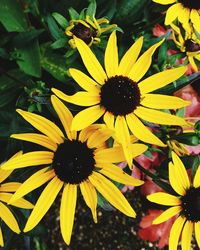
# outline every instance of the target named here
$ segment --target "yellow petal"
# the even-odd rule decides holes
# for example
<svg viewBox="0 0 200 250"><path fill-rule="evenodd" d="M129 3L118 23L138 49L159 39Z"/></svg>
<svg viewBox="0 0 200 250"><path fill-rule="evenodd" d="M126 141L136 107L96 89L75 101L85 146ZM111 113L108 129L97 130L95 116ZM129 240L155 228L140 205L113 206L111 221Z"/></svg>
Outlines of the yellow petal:
<svg viewBox="0 0 200 250"><path fill-rule="evenodd" d="M194 177L193 184L194 187L197 188L200 186L200 165L199 165Z"/></svg>
<svg viewBox="0 0 200 250"><path fill-rule="evenodd" d="M85 42L80 39L76 37L74 37L75 43L78 50L85 66L90 74L98 83L102 85L105 81L107 78L107 77L101 65L91 50L85 43Z"/></svg>
<svg viewBox="0 0 200 250"><path fill-rule="evenodd" d="M45 147L53 151L56 151L57 147L57 144L54 142L48 137L44 135L33 133L22 133L20 134L13 134L9 137L13 138L26 141L32 142Z"/></svg>
<svg viewBox="0 0 200 250"><path fill-rule="evenodd" d="M184 27L187 25L188 25L190 14L190 9L186 8L181 8L183 9L179 9L178 20L182 23Z"/></svg>
<svg viewBox="0 0 200 250"><path fill-rule="evenodd" d="M1 184L0 187L0 191L3 192L15 192L21 185L21 183L15 182L8 182L4 184Z"/></svg>
<svg viewBox="0 0 200 250"><path fill-rule="evenodd" d="M124 154L127 162L130 168L131 168L132 164L132 158L131 147L131 143L130 136L127 124L125 119L124 116L117 116L115 124L115 127L116 135L122 145Z"/></svg>
<svg viewBox="0 0 200 250"><path fill-rule="evenodd" d="M199 249L200 247L200 222L196 222L194 225L195 236Z"/></svg>
<svg viewBox="0 0 200 250"><path fill-rule="evenodd" d="M111 113L107 111L104 115L103 120L104 118L104 121L108 128L113 129L114 129L114 115Z"/></svg>
<svg viewBox="0 0 200 250"><path fill-rule="evenodd" d="M13 202L14 202L27 194L32 191L41 186L45 183L51 179L55 176L54 170L47 171L48 169L49 168L45 168L38 171L28 178L20 187L15 193L12 197L9 202L9 204L13 204Z"/></svg>
<svg viewBox="0 0 200 250"><path fill-rule="evenodd" d="M136 61L140 53L143 43L143 37L140 37L128 50L122 58L119 65L118 71L118 75L124 75L124 76L128 75Z"/></svg>
<svg viewBox="0 0 200 250"><path fill-rule="evenodd" d="M97 194L95 189L93 185L87 180L82 182L81 181L80 186L81 192L87 205L91 210L93 217L94 222L97 223L97 215L96 211L97 205Z"/></svg>
<svg viewBox="0 0 200 250"><path fill-rule="evenodd" d="M183 228L182 235L182 243L181 241L182 250L186 250L190 249L191 242L193 229L193 222L189 221L186 221L186 222Z"/></svg>
<svg viewBox="0 0 200 250"><path fill-rule="evenodd" d="M85 128L86 127L90 125L99 119L105 112L105 110L98 105L96 105L88 108L78 113L74 118L72 122L72 124L71 129L74 130L78 131Z"/></svg>
<svg viewBox="0 0 200 250"><path fill-rule="evenodd" d="M55 176L51 181L46 187L41 194L28 220L24 229L24 233L25 232L32 230L40 221L49 209L56 198L63 185L63 182L61 181Z"/></svg>
<svg viewBox="0 0 200 250"><path fill-rule="evenodd" d="M0 214L1 218L10 229L14 232L18 234L20 233L20 230L17 222L15 218L11 212L6 205L4 205L1 201L0 203L0 212L1 210Z"/></svg>
<svg viewBox="0 0 200 250"><path fill-rule="evenodd" d="M0 226L0 246L3 247L4 245L3 236L2 231Z"/></svg>
<svg viewBox="0 0 200 250"><path fill-rule="evenodd" d="M122 194L118 188L110 181L104 177L102 175L95 172L93 172L93 174L88 177L91 182L95 187L103 196L109 202L116 208L128 216L132 217L136 217L136 213L135 212L130 205L126 199Z"/></svg>
<svg viewBox="0 0 200 250"><path fill-rule="evenodd" d="M17 200L16 202L12 203L13 206L26 209L31 209L35 206L33 204L26 200L21 198L22 199ZM9 193L2 193L1 191L0 196L0 200L6 203L8 203L11 198L13 194Z"/></svg>
<svg viewBox="0 0 200 250"><path fill-rule="evenodd" d="M89 92L96 93L96 94L99 93L99 86L95 81L79 70L72 68L68 70L70 71L69 72L73 78L79 85L80 86L85 90Z"/></svg>
<svg viewBox="0 0 200 250"><path fill-rule="evenodd" d="M151 122L166 125L187 125L186 121L183 118L173 115L163 112L156 110L150 109L143 107L137 107L137 108L134 112L138 117L149 122Z"/></svg>
<svg viewBox="0 0 200 250"><path fill-rule="evenodd" d="M101 145L105 142L112 136L113 132L109 129L105 129L107 128L103 129L100 129L94 132L93 133L88 139L87 144L89 148L96 148Z"/></svg>
<svg viewBox="0 0 200 250"><path fill-rule="evenodd" d="M94 133L96 132L94 131L101 129L103 125L101 124L93 124L89 126L80 131L79 136L79 141L83 142L87 141L90 136Z"/></svg>
<svg viewBox="0 0 200 250"><path fill-rule="evenodd" d="M9 175L10 177L10 174L14 171L12 170L4 170L0 169L0 183L4 181Z"/></svg>
<svg viewBox="0 0 200 250"><path fill-rule="evenodd" d="M160 109L176 109L181 108L187 106L191 104L191 101L186 101L178 97L172 96L163 95L157 94L145 94L143 98L140 103L140 104L149 108Z"/></svg>
<svg viewBox="0 0 200 250"><path fill-rule="evenodd" d="M71 237L74 221L75 210L76 206L77 196L77 185L67 184L66 185L64 188L61 201L60 212L60 226L62 235L65 242L68 246L70 243Z"/></svg>
<svg viewBox="0 0 200 250"><path fill-rule="evenodd" d="M179 173L180 175L178 168L174 166L172 162L170 162L169 165L169 180L172 187L179 195L184 196L186 192L186 191L182 184L182 180L181 182L180 179Z"/></svg>
<svg viewBox="0 0 200 250"><path fill-rule="evenodd" d="M181 200L177 197L173 195L167 193L161 192L156 192L158 193L151 194L147 196L147 199L152 202L163 205L170 206L174 206L179 205L181 204Z"/></svg>
<svg viewBox="0 0 200 250"><path fill-rule="evenodd" d="M181 216L179 216L176 220L172 226L171 231L170 229L169 244L169 250L177 250L178 243L181 232L186 219Z"/></svg>
<svg viewBox="0 0 200 250"><path fill-rule="evenodd" d="M14 169L40 165L47 164L51 164L53 160L54 155L52 152L44 151L36 151L32 152L26 153L17 157L13 158L9 160L1 166L3 170L4 169Z"/></svg>
<svg viewBox="0 0 200 250"><path fill-rule="evenodd" d="M54 123L47 119L39 115L28 112L19 109L15 110L28 122L34 127L46 135L54 142L59 144L63 142L62 136L63 138L64 136L62 132Z"/></svg>
<svg viewBox="0 0 200 250"><path fill-rule="evenodd" d="M12 170L4 170L0 169L0 183L2 183L9 175L10 177L10 174L14 171ZM11 157L10 159L14 158L15 157L24 154L22 153L24 152L20 151L18 152Z"/></svg>
<svg viewBox="0 0 200 250"><path fill-rule="evenodd" d="M176 2L176 0L152 0L153 2L165 5L171 4Z"/></svg>
<svg viewBox="0 0 200 250"><path fill-rule="evenodd" d="M73 95L67 95L65 94L61 91L54 89L51 90L58 96L58 97L67 102L81 106L91 106L100 103L100 97L99 93L93 93L84 91L80 91L76 93Z"/></svg>
<svg viewBox="0 0 200 250"><path fill-rule="evenodd" d="M138 86L142 95L153 91L161 88L176 80L182 76L187 71L187 67L185 65L184 67L180 67L173 69L169 69L162 72L157 73L149 77L138 83Z"/></svg>
<svg viewBox="0 0 200 250"><path fill-rule="evenodd" d="M99 172L106 176L115 181L126 185L139 186L145 183L144 182L131 176L125 173L120 167L113 164L102 164L102 168ZM97 166L100 167L100 165Z"/></svg>
<svg viewBox="0 0 200 250"><path fill-rule="evenodd" d="M179 13L182 8L182 4L181 3L177 3L175 4L170 7L169 8L167 11L165 19L165 25L169 25L170 24L176 19L179 14Z"/></svg>
<svg viewBox="0 0 200 250"><path fill-rule="evenodd" d="M118 53L117 42L116 31L113 31L109 38L106 48L105 53L104 61L106 72L108 77L111 77L117 75L118 63Z"/></svg>
<svg viewBox="0 0 200 250"><path fill-rule="evenodd" d="M181 206L173 206L175 207L170 207L154 220L152 224L159 224L166 221L172 217L176 215L181 212L182 208Z"/></svg>
<svg viewBox="0 0 200 250"><path fill-rule="evenodd" d="M133 113L130 114L126 116L127 123L129 128L133 134L135 136L139 139L145 142L157 145L163 147L167 146L157 137L137 118Z"/></svg>
<svg viewBox="0 0 200 250"><path fill-rule="evenodd" d="M199 34L200 32L200 27L199 22L200 24L200 18L199 11L195 9L192 9L190 15L191 22L193 23L194 27Z"/></svg>
<svg viewBox="0 0 200 250"><path fill-rule="evenodd" d="M134 158L140 155L145 152L148 148L149 147L143 144L137 143L135 143L131 145L132 154L132 158Z"/></svg>
<svg viewBox="0 0 200 250"><path fill-rule="evenodd" d="M115 146L117 147L102 149L103 150L98 150L95 154L94 158L98 166L98 163L116 163L120 162L125 161L125 157L121 146Z"/></svg>
<svg viewBox="0 0 200 250"><path fill-rule="evenodd" d="M194 57L192 56L188 56L188 59L192 67L195 72L198 72L198 68L194 60Z"/></svg>
<svg viewBox="0 0 200 250"><path fill-rule="evenodd" d="M70 140L75 139L76 139L77 134L76 131L71 131L71 129L70 129L73 117L73 116L67 107L54 95L51 96L51 101L54 108L65 130L67 136Z"/></svg>
<svg viewBox="0 0 200 250"><path fill-rule="evenodd" d="M128 75L128 77L129 77L136 82L138 82L146 73L150 66L152 61L152 57L156 49L162 44L164 40L161 40L161 41L157 43L150 47L147 51L142 54L133 66Z"/></svg>
<svg viewBox="0 0 200 250"><path fill-rule="evenodd" d="M182 162L178 156L173 152L172 153L172 157L173 163L177 170L176 171L177 175L176 175L178 179L179 177L180 184L182 187L182 188L186 190L189 189L190 185L190 183L188 175L186 170Z"/></svg>

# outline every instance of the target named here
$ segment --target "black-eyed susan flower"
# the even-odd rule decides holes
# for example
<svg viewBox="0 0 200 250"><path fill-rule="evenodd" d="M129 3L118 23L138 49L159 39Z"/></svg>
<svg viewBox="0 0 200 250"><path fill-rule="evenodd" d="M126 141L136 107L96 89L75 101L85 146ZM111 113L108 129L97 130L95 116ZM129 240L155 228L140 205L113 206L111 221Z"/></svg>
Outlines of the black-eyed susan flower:
<svg viewBox="0 0 200 250"><path fill-rule="evenodd" d="M71 20L68 27L66 28L65 32L67 36L72 37L69 41L69 43L72 48L76 48L76 44L74 40L74 36L78 37L79 38L85 42L89 47L93 44L97 44L100 42L100 38L101 34L118 26L114 24L110 25L108 19L104 18L97 19L93 16L93 20L89 17L91 16L85 16L87 17L83 20ZM104 25L102 28L102 24ZM103 24L107 24L106 26Z"/></svg>
<svg viewBox="0 0 200 250"><path fill-rule="evenodd" d="M172 29L173 27L172 34L173 40L177 46L180 50L180 51L185 53L187 58L193 69L193 70L197 72L199 70L195 61L200 61L200 40L199 40L197 35L196 34L193 30L191 26L188 26L187 32L186 30L182 30L182 33L180 29L180 28L173 24L171 24Z"/></svg>
<svg viewBox="0 0 200 250"><path fill-rule="evenodd" d="M128 216L132 217L136 216L135 212L120 191L109 179L125 184L137 186L143 184L143 181L135 179L123 172L119 167L114 164L126 160L120 145L111 148L107 148L105 143L111 135L109 130L97 124L89 126L83 130L77 135L77 132L70 129L73 116L67 108L55 95L51 97L53 106L60 119L65 131L66 135L51 121L39 115L20 110L17 111L22 117L43 134L35 133L15 134L10 137L35 143L47 148L49 151L37 151L25 153L5 163L2 167L4 169L13 169L22 168L30 166L37 166L38 171L25 181L21 187L19 188L10 201L11 204L26 194L48 182L48 183L38 199L25 227L24 232L31 230L39 223L54 201L63 187L60 210L60 222L61 232L65 242L69 244L70 242L74 219L75 210L77 198L77 187L79 186L82 194L86 203L91 210L95 222L97 222L96 205L97 207L97 191L103 195L113 206ZM147 149L147 146L136 143L132 145L132 157L139 155ZM37 165L50 165L40 169Z"/></svg>
<svg viewBox="0 0 200 250"><path fill-rule="evenodd" d="M18 223L16 219L10 210L7 204L8 204L13 194L21 185L21 183L17 182L6 182L5 184L5 181L11 174L13 170L4 170L0 169L0 217L3 222L14 232L18 234L20 233L20 229ZM22 198L21 198L16 201L12 203L13 206L26 209L32 209L33 205L29 202L26 200ZM2 231L0 226L0 246L3 247L4 243ZM20 152L15 155L11 158L13 159L18 156L22 154L22 152Z"/></svg>
<svg viewBox="0 0 200 250"><path fill-rule="evenodd" d="M164 86L177 79L185 73L187 67L183 67L168 70L153 75L143 80L141 80L151 65L152 60L152 56L156 49L163 41L157 43L152 46L138 58L143 42L143 37L140 37L130 48L121 59L120 63L118 63L118 54L116 32L113 32L110 37L106 48L104 61L105 67L105 72L95 56L88 46L81 40L75 37L76 46L88 71L92 77L88 76L79 70L72 68L69 71L74 80L85 90L69 96L54 88L52 90L58 97L70 103L76 104L87 108L78 113L74 118L72 122L72 130L80 130L93 123L103 116L104 121L110 129L114 129L123 147L127 162L131 167L132 163L132 158L130 148L130 135L129 130L139 139L145 142L161 146L165 146L163 142L158 138L143 124L142 120L159 124L178 125L186 124L184 119L159 111L159 109L176 109L188 105L189 102L176 97L156 94L152 94L151 92Z"/></svg>
<svg viewBox="0 0 200 250"><path fill-rule="evenodd" d="M199 26L200 20L200 4L199 0L151 0L154 2L164 5L172 4L168 9L166 13L165 24L165 25L169 25L170 24L176 19L183 24L184 27L187 27L188 23L191 21L196 31L200 33L200 24Z"/></svg>
<svg viewBox="0 0 200 250"><path fill-rule="evenodd" d="M161 192L155 193L148 196L147 195L147 199L155 203L170 206L169 208L153 221L153 224L159 224L163 222L176 215L178 216L173 225L170 232L169 241L169 250L177 250L177 245L181 234L182 250L189 250L193 231L194 231L195 237L199 247L200 247L200 165L198 168L194 177L192 184L190 184L189 178L186 170L182 162L178 156L174 153L172 153L172 162L169 163L169 180L172 187L177 194L178 195L172 195L167 193Z"/></svg>

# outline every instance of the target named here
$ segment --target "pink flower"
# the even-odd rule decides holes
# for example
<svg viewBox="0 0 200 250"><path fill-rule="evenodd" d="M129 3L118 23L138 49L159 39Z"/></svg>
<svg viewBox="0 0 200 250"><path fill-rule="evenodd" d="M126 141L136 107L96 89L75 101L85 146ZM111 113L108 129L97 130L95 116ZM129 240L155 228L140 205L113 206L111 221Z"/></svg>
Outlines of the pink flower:
<svg viewBox="0 0 200 250"><path fill-rule="evenodd" d="M167 30L162 26L160 24L156 24L153 29L152 32L153 30L153 35L157 37L163 36L164 35L170 31L172 29L167 29Z"/></svg>
<svg viewBox="0 0 200 250"><path fill-rule="evenodd" d="M140 191L142 195L146 196L153 193L158 192L160 192L164 190L156 184L150 179L145 180L145 183L140 187Z"/></svg>
<svg viewBox="0 0 200 250"><path fill-rule="evenodd" d="M168 244L169 235L171 227L175 220L175 217L172 218L168 220L167 221L157 225L152 225L152 221L157 217L164 211L160 210L155 210L151 209L149 210L148 211L148 215L144 216L141 221L140 223L140 227L141 227L138 231L138 235L141 239L151 241L149 242L153 242L158 241L157 245L159 249L161 249Z"/></svg>
<svg viewBox="0 0 200 250"><path fill-rule="evenodd" d="M187 106L185 109L185 116L188 117L198 117L199 115L199 119L196 120L199 120L200 118L200 98L199 98L197 93L194 90L191 85L187 85L187 86L183 88L174 94L179 97L180 97L185 100L190 100L192 101L191 105Z"/></svg>

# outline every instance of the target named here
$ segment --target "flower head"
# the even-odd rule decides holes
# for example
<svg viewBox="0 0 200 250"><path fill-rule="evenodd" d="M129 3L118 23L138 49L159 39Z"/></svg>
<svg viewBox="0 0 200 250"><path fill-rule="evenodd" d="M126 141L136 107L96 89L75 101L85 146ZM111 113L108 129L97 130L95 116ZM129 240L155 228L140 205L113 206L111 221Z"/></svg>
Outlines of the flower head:
<svg viewBox="0 0 200 250"><path fill-rule="evenodd" d="M116 131L116 135L123 148L129 166L133 165L130 150L130 132L139 139L145 142L161 146L165 146L163 142L158 138L145 126L141 120L160 124L177 125L181 125L186 124L184 119L157 110L160 109L176 109L188 105L188 102L176 97L156 94L152 94L151 92L164 86L177 79L185 73L187 67L183 67L168 70L153 75L143 80L141 80L151 65L153 54L157 48L163 41L157 43L152 46L138 58L143 44L143 37L140 37L130 48L121 59L120 63L118 63L118 54L116 32L113 32L110 37L106 48L104 61L105 67L105 71L89 47L81 40L75 37L75 43L85 65L92 78L88 76L79 70L72 68L69 71L74 80L85 90L69 96L54 88L52 90L58 97L68 102L81 106L87 107L77 114L72 121L72 129L77 131L82 129L97 121L102 115L106 125L111 129Z"/></svg>
<svg viewBox="0 0 200 250"><path fill-rule="evenodd" d="M14 232L18 234L20 233L20 229L18 223L8 206L10 200L13 194L21 185L21 183L17 182L4 182L11 174L13 170L4 170L0 169L0 217L10 229ZM32 209L33 205L29 202L22 198L21 198L16 201L12 203L13 206L26 209ZM0 246L3 247L4 243L2 231L0 226ZM22 152L18 152L18 153L14 155L11 159L13 159L22 154Z"/></svg>
<svg viewBox="0 0 200 250"><path fill-rule="evenodd" d="M200 165L198 168L194 177L192 185L190 183L189 178L186 170L181 160L176 154L172 152L172 160L174 161L169 163L169 180L172 187L177 194L178 195L173 195L162 192L155 193L147 196L147 199L158 204L166 205L167 206L172 206L169 208L153 221L153 224L158 224L163 222L167 220L175 215L179 215L175 221L172 227L170 232L169 243L169 249L177 249L177 247L180 235L182 234L181 240L182 242L182 249L190 249L190 247L193 229L194 229L195 237L197 241L199 248L200 246Z"/></svg>
<svg viewBox="0 0 200 250"><path fill-rule="evenodd" d="M192 21L191 22L196 30L196 31L200 33L200 24L199 26L200 20L200 2L197 0L151 0L154 2L164 5L172 4L168 9L166 15L165 21L165 25L169 25L170 24L176 19L183 24L184 27L187 27L190 21Z"/></svg>
<svg viewBox="0 0 200 250"><path fill-rule="evenodd" d="M178 47L180 50L180 51L185 53L194 71L198 72L198 68L195 61L200 61L200 41L195 33L189 25L189 27L187 31L183 29L183 31L181 32L181 29L175 25L174 24L170 24L173 29L172 33L173 39L175 43ZM184 34L181 34L183 33L184 31Z"/></svg>
<svg viewBox="0 0 200 250"><path fill-rule="evenodd" d="M65 32L67 36L72 37L69 41L69 43L72 48L76 48L76 44L74 38L74 36L78 37L88 45L91 46L92 44L96 44L100 42L100 38L101 34L118 26L114 24L112 25L108 25L109 21L105 18L95 19L97 18L93 17L93 21L90 17L91 16L86 16L84 20L71 20L68 27L66 28ZM103 27L101 25L103 24L107 24L107 25Z"/></svg>
<svg viewBox="0 0 200 250"><path fill-rule="evenodd" d="M23 154L5 163L2 167L4 169L14 169L32 166L45 165L49 165L40 169L24 182L11 199L10 203L14 202L26 194L48 182L47 185L41 194L28 220L24 230L26 232L34 228L40 221L51 206L60 191L63 187L60 210L60 222L61 232L65 242L69 245L71 237L77 198L77 187L79 186L82 194L86 203L91 210L95 222L97 222L97 216L96 212L97 202L97 191L103 195L113 206L128 216L135 217L135 212L119 190L109 179L125 184L137 186L143 184L143 181L138 180L126 174L124 171L114 164L126 160L120 145L108 149L105 143L111 135L110 130L105 128L105 126L96 124L86 128L79 133L70 129L73 116L63 103L55 96L51 97L52 104L58 116L65 131L65 134L51 121L39 115L20 110L17 111L27 121L43 134L33 133L15 134L10 137L31 142L41 145L48 149L47 151L36 151ZM132 158L144 152L148 147L138 143L132 144Z"/></svg>

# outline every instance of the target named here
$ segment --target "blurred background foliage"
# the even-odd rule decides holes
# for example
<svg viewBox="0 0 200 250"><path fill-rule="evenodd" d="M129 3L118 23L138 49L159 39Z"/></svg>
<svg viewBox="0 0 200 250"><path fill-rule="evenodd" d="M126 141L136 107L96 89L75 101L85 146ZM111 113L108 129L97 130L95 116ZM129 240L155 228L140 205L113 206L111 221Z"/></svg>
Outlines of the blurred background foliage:
<svg viewBox="0 0 200 250"><path fill-rule="evenodd" d="M164 7L153 3L149 0L136 0L132 1L122 0L78 0L74 1L68 0L0 0L0 105L0 162L2 162L18 150L23 149L24 151L37 146L15 140L8 139L12 133L27 132L33 131L33 128L20 118L15 112L16 108L21 108L33 112L40 113L49 118L57 120L49 101L51 87L55 87L64 91L69 94L75 92L78 87L76 83L70 77L68 73L69 66L85 70L81 64L80 58L76 50L71 48L68 42L70 38L64 33L71 19L80 19L87 15L98 18L106 17L111 24L117 24L118 36L119 53L121 56L133 42L142 35L145 37L143 51L162 38L153 37L152 30L155 24L163 22L164 16L160 14ZM7 228L4 229L7 239L4 249L32 249L43 250L50 249L47 243L44 239L47 233L47 229L44 225L40 224L37 228L25 235L16 236ZM166 51L171 46L169 42L162 45L156 53L153 64L148 74L154 73L174 65L175 60L181 57L180 53L166 58ZM199 72L189 76L185 76L175 83L173 83L164 88L159 90L158 93L172 94L177 90L191 82L199 79ZM100 43L96 45L92 45L92 50L97 54L100 61L103 61L104 52L109 34L113 29L102 34ZM189 140L189 145L199 145L199 127L195 133L189 136L175 138L184 142ZM34 171L30 168L27 170L20 170L15 173L12 178L21 182ZM20 210L14 210L15 215L22 221L22 227L28 216L28 211ZM99 197L99 204L105 209L111 209L107 203ZM38 196L39 191L36 190L30 197L33 202ZM199 159L197 156L192 162L195 168L199 163ZM159 173L163 178L166 172L166 166ZM124 247L115 249L134 249L138 250L141 248L129 248ZM70 108L76 112L78 108L71 105ZM170 31L162 37L169 37ZM69 249L67 248L61 248L55 247L55 249ZM129 220L123 223L131 224ZM87 247L81 249L96 249ZM118 230L124 230L123 226ZM163 128L165 133L167 128ZM97 249L107 249L98 247ZM191 162L191 157L188 161Z"/></svg>

